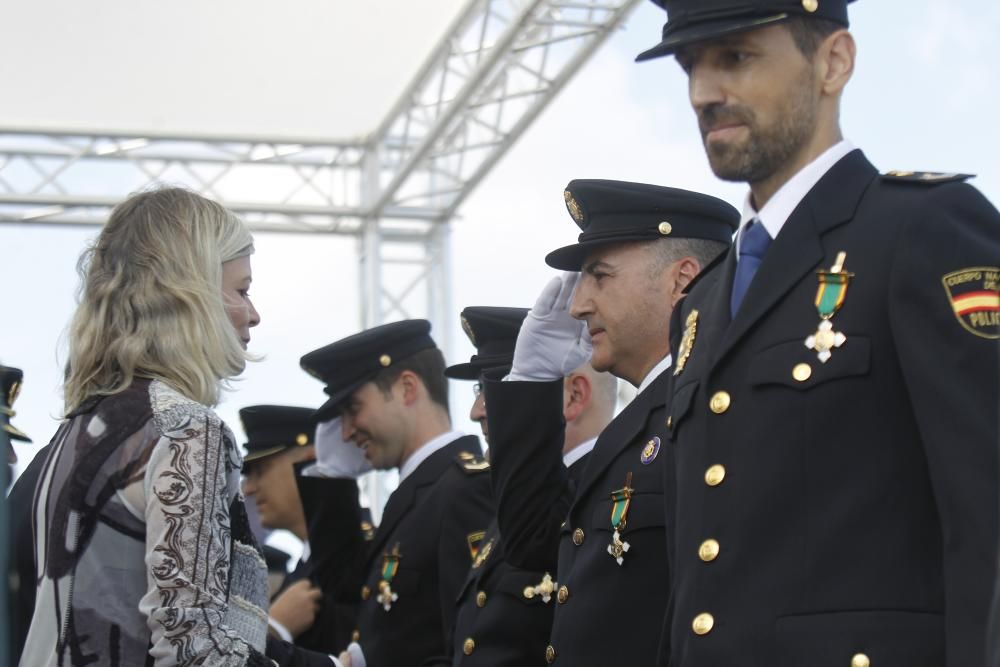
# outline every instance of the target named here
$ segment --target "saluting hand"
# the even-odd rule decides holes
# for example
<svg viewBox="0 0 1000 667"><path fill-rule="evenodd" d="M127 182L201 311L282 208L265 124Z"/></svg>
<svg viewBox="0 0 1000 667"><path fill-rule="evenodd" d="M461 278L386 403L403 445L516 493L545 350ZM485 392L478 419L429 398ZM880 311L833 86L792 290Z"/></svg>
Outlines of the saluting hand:
<svg viewBox="0 0 1000 667"><path fill-rule="evenodd" d="M513 380L546 381L560 379L569 374L590 358L592 351L590 336L585 322L573 318L569 311L580 274L576 272L564 272L559 276L552 279L542 291L521 327L515 349L512 368L509 378Z"/></svg>
<svg viewBox="0 0 1000 667"><path fill-rule="evenodd" d="M315 448L317 460L315 467L317 473L324 477L357 479L360 475L372 470L372 465L364 455L363 451L353 443L345 441L342 436L342 419L338 417L332 420L321 423L317 426L315 437Z"/></svg>

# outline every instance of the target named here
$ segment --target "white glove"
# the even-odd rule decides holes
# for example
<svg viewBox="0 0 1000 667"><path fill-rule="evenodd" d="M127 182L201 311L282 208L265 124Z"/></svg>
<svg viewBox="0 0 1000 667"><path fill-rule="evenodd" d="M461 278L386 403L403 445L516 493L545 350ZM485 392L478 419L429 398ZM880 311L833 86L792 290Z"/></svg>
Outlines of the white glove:
<svg viewBox="0 0 1000 667"><path fill-rule="evenodd" d="M585 321L573 319L569 311L580 274L576 272L564 272L546 285L522 324L517 340L509 380L548 381L564 378L590 358L592 351L590 335Z"/></svg>
<svg viewBox="0 0 1000 667"><path fill-rule="evenodd" d="M332 420L318 424L316 429L315 440L316 463L303 471L303 475L337 478L346 478L357 479L360 475L372 470L372 465L365 457L363 451L352 443L342 439L341 417Z"/></svg>

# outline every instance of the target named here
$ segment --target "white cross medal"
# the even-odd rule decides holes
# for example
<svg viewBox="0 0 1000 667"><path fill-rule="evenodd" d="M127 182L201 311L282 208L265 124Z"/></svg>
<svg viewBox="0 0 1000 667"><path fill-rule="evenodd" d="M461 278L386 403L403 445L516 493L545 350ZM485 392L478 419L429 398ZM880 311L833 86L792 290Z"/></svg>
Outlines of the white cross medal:
<svg viewBox="0 0 1000 667"><path fill-rule="evenodd" d="M831 318L840 308L844 301L849 283L854 274L843 270L846 259L846 252L839 252L833 265L829 271L817 271L819 285L815 302L821 321L815 333L807 337L805 341L806 347L817 352L817 357L821 363L825 363L832 357L832 350L839 348L848 340L845 334L834 330Z"/></svg>
<svg viewBox="0 0 1000 667"><path fill-rule="evenodd" d="M607 546L607 551L616 561L619 566L623 565L624 555L630 550L630 543L621 539L621 533L625 528L627 516L633 490L630 486L632 473L628 472L626 478L625 486L612 492L611 496L613 503L611 510L611 524L613 529L612 542Z"/></svg>

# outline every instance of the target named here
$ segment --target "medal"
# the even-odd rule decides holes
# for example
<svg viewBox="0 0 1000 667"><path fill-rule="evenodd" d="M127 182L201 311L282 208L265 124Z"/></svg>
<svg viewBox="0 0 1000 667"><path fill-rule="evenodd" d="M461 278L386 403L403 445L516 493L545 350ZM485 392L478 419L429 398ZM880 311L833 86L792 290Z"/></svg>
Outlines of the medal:
<svg viewBox="0 0 1000 667"><path fill-rule="evenodd" d="M619 566L623 565L624 555L630 550L630 544L620 538L625 528L627 520L627 515L633 490L630 486L632 473L628 472L626 477L625 486L618 490L612 492L611 496L613 503L611 511L611 523L613 530L612 541L607 548L608 553L615 559Z"/></svg>
<svg viewBox="0 0 1000 667"><path fill-rule="evenodd" d="M386 612L390 611L393 603L398 600L398 594L391 589L391 582L398 570L399 561L401 557L398 542L394 547L392 553L385 553L382 571L382 579L378 585L379 593L376 599L383 607Z"/></svg>
<svg viewBox="0 0 1000 667"><path fill-rule="evenodd" d="M832 350L841 347L848 338L842 333L834 330L831 318L840 308L844 301L849 283L854 274L843 270L843 266L846 259L846 252L839 252L833 265L829 271L817 271L819 284L815 304L821 320L816 332L805 339L805 347L817 351L817 356L821 363L826 363L832 355Z"/></svg>
<svg viewBox="0 0 1000 667"><path fill-rule="evenodd" d="M679 375L683 370L693 347L697 330L698 310L692 310L685 320L685 329L678 352L673 374L675 376Z"/></svg>

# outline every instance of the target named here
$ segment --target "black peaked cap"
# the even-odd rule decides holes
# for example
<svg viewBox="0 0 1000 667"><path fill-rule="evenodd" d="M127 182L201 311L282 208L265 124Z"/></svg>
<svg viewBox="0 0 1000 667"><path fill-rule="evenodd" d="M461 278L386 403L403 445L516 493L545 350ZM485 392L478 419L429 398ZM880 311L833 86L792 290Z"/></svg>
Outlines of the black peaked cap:
<svg viewBox="0 0 1000 667"><path fill-rule="evenodd" d="M420 351L436 347L435 343L429 334L431 325L426 319L413 319L377 326L347 337L304 355L299 362L303 369L326 384L324 391L330 397L316 412L313 417L316 422L326 421L336 416L342 404L353 392L376 376L378 372Z"/></svg>
<svg viewBox="0 0 1000 667"><path fill-rule="evenodd" d="M23 370L14 367L0 366L0 411L4 418L0 420L0 426L8 435L11 440L16 440L30 443L31 439L24 433L9 423L9 419L16 415L13 409L13 405L19 393L23 377Z"/></svg>
<svg viewBox="0 0 1000 667"><path fill-rule="evenodd" d="M597 246L621 242L679 238L702 238L730 244L740 218L739 212L725 201L705 194L669 187L630 182L596 179L579 179L569 182L564 193L567 209L582 231L576 244L557 249L546 256L545 262L556 269L579 271L588 254Z"/></svg>
<svg viewBox="0 0 1000 667"><path fill-rule="evenodd" d="M651 0L657 5L666 10L668 19L662 30L662 42L638 55L635 61L643 61L672 54L679 47L689 44L784 22L794 16L803 16L829 20L847 27L849 23L847 5L855 0Z"/></svg>
<svg viewBox="0 0 1000 667"><path fill-rule="evenodd" d="M524 308L479 306L465 308L461 314L462 327L469 339L476 348L476 352L467 363L452 365L445 370L445 375L450 378L464 380L477 380L483 371L490 368L510 368L513 360L514 348L521 325L529 310Z"/></svg>
<svg viewBox="0 0 1000 667"><path fill-rule="evenodd" d="M245 446L247 453L244 459L245 464L296 447L313 444L315 423L312 418L316 410L311 408L273 405L258 405L242 408L239 412L239 416L248 440Z"/></svg>

